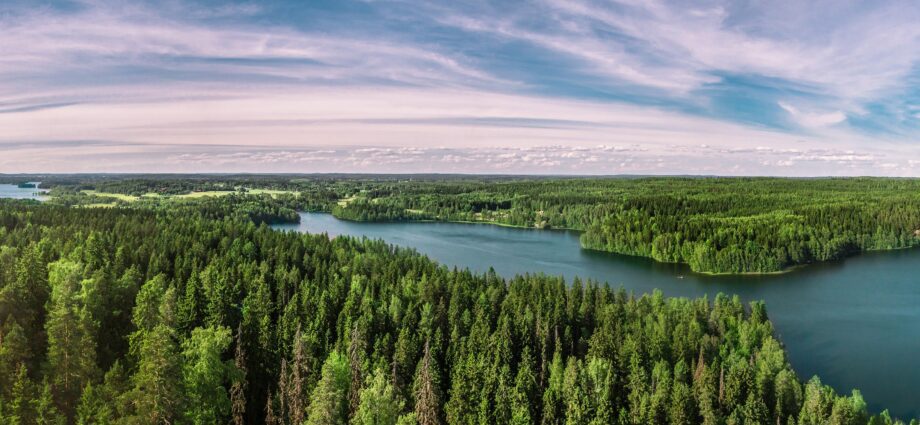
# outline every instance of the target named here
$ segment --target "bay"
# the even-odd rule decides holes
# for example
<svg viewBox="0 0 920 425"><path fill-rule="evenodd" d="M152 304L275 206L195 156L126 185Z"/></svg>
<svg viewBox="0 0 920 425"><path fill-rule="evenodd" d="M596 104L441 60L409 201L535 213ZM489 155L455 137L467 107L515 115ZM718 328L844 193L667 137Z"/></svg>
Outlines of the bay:
<svg viewBox="0 0 920 425"><path fill-rule="evenodd" d="M302 213L300 223L273 226L278 229L382 239L392 244L412 248L443 264L482 272L492 268L502 276L538 272L564 276L569 281L576 276L608 283L639 295L659 289L667 296L714 297L717 293L736 294L746 301L765 300L770 317L796 371L806 380L815 374L843 394L859 388L873 412L887 407L894 416L920 417L920 281L920 253L919 249L866 253L838 262L808 265L788 273L772 275L714 276L693 273L684 265L659 263L649 259L585 250L580 247L577 232L521 229L481 224L442 223L362 223L339 220L328 214Z"/></svg>

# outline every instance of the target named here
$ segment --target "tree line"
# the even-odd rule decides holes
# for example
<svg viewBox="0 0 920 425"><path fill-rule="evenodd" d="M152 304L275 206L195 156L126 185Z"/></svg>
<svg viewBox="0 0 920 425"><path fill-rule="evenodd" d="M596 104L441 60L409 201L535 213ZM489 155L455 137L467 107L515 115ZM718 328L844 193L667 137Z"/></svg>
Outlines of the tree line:
<svg viewBox="0 0 920 425"><path fill-rule="evenodd" d="M648 257L665 262L683 262L699 273L757 273L781 271L796 265L840 259L863 251L905 248L920 245L920 181L912 179L859 178L833 179L729 178L621 178L617 179L551 179L487 182L444 181L379 183L373 189L355 193L353 201L332 207L331 212L339 218L364 221L427 220L491 222L533 228L563 228L583 231L581 241L584 248Z"/></svg>
<svg viewBox="0 0 920 425"><path fill-rule="evenodd" d="M885 424L898 423L885 413L871 415L858 391L842 396L816 378L804 382L794 373L760 301L745 305L736 297L719 295L712 299L665 298L660 292L636 296L600 283L528 274L510 279L440 266L414 251L371 240L274 231L245 212L251 207L222 198L176 208L79 208L0 200L0 419L10 424L464 424L468 423L521 424Z"/></svg>
<svg viewBox="0 0 920 425"><path fill-rule="evenodd" d="M329 212L341 219L361 221L415 221L424 220L485 222L532 228L563 228L581 231L584 248L652 258L659 261L687 263L693 271L711 273L774 273L797 265L841 259L864 251L905 248L920 245L920 179L858 178L793 179L787 178L558 178L491 176L292 176L279 175L193 176L11 176L7 178L44 179L41 186L53 188L54 202L71 205L122 204L126 202L80 193L84 189L138 196L149 192L167 195L210 190L239 191L241 197L249 187L290 191L293 195L275 196L290 209ZM155 198L140 198L147 205L170 202Z"/></svg>

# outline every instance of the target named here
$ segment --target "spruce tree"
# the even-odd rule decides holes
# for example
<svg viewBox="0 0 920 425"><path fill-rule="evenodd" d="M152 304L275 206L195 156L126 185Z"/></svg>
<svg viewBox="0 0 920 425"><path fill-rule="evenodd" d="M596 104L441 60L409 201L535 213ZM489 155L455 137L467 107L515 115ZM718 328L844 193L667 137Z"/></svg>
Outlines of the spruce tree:
<svg viewBox="0 0 920 425"><path fill-rule="evenodd" d="M351 425L396 425L403 408L403 404L399 399L384 370L377 369L366 386L360 390L358 406L351 420Z"/></svg>
<svg viewBox="0 0 920 425"><path fill-rule="evenodd" d="M432 358L429 345L429 341L425 341L423 356L419 364L415 382L415 412L417 421L421 425L440 425L440 396L438 386L436 364Z"/></svg>
<svg viewBox="0 0 920 425"><path fill-rule="evenodd" d="M134 387L129 396L129 401L132 405L135 417L142 422L150 424L173 423L181 418L184 406L182 379L182 371L177 359L181 358L173 330L165 325L156 325L153 329L142 334L137 371L132 378Z"/></svg>
<svg viewBox="0 0 920 425"><path fill-rule="evenodd" d="M311 396L308 415L306 425L335 425L347 422L348 400L348 393L350 382L350 371L347 358L334 350L327 358L323 365L321 377Z"/></svg>
<svg viewBox="0 0 920 425"><path fill-rule="evenodd" d="M72 417L84 386L97 378L98 370L95 361L96 347L92 331L91 319L82 305L79 293L82 265L65 260L49 265L49 281L53 287L46 326L48 338L48 375L57 408L67 417Z"/></svg>
<svg viewBox="0 0 920 425"><path fill-rule="evenodd" d="M191 423L205 425L226 423L231 410L231 403L225 386L236 375L233 363L222 359L223 354L232 342L231 331L225 327L194 328L189 338L182 343L182 358L183 392L186 409L184 414L186 419Z"/></svg>

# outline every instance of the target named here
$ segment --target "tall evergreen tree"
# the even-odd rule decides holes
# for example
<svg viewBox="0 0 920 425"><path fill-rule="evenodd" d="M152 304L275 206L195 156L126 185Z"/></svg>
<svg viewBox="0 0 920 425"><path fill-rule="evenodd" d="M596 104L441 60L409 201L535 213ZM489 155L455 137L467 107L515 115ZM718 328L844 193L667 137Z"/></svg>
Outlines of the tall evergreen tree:
<svg viewBox="0 0 920 425"><path fill-rule="evenodd" d="M245 417L247 400L246 401L247 377L248 373L244 348L242 338L242 326L238 329L235 344L234 364L236 373L232 383L230 392L232 421L233 425L244 425L246 421Z"/></svg>
<svg viewBox="0 0 920 425"><path fill-rule="evenodd" d="M180 420L184 406L182 379L182 371L176 359L181 358L173 330L161 324L142 334L137 371L132 378L134 388L128 395L128 400L133 406L134 417L141 423L154 424L170 424Z"/></svg>
<svg viewBox="0 0 920 425"><path fill-rule="evenodd" d="M67 423L67 419L63 413L57 407L52 394L52 386L46 381L42 384L42 389L39 397L33 400L32 407L34 411L34 420L36 425L63 425Z"/></svg>
<svg viewBox="0 0 920 425"><path fill-rule="evenodd" d="M225 387L236 375L235 367L231 361L222 361L222 356L232 342L231 331L225 327L194 328L189 338L182 343L182 358L183 392L185 400L185 418L191 423L198 425L209 425L226 423L231 411L231 402Z"/></svg>
<svg viewBox="0 0 920 425"><path fill-rule="evenodd" d="M317 384L311 396L308 415L306 425L330 425L347 423L348 399L348 392L350 384L350 370L347 358L334 350L327 358L323 365L321 379Z"/></svg>
<svg viewBox="0 0 920 425"><path fill-rule="evenodd" d="M421 425L440 425L441 421L440 416L440 397L438 385L436 364L432 358L429 341L425 341L423 356L419 364L415 382L415 412L417 421Z"/></svg>
<svg viewBox="0 0 920 425"><path fill-rule="evenodd" d="M48 337L48 374L57 408L68 417L72 417L84 386L96 379L98 372L95 360L96 348L92 330L91 320L82 304L79 293L82 269L80 264L64 260L49 265L49 281L52 287L52 292L46 325L46 330Z"/></svg>
<svg viewBox="0 0 920 425"><path fill-rule="evenodd" d="M377 369L366 386L360 390L359 399L359 404L350 422L353 425L396 425L403 408L403 404L399 399L384 370Z"/></svg>

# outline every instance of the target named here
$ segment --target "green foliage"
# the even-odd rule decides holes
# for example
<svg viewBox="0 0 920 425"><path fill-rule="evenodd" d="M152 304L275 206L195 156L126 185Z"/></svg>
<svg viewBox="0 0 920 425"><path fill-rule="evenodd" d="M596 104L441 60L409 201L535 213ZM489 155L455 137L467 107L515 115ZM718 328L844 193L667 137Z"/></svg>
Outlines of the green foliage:
<svg viewBox="0 0 920 425"><path fill-rule="evenodd" d="M189 338L182 342L182 368L184 393L187 405L185 416L191 424L206 425L226 423L230 412L230 400L226 387L234 375L235 367L231 361L222 359L223 353L227 351L232 341L230 330L225 327L194 328Z"/></svg>
<svg viewBox="0 0 920 425"><path fill-rule="evenodd" d="M396 425L403 410L403 405L383 370L378 369L370 380L367 386L360 391L360 402L357 410L351 420L351 425Z"/></svg>
<svg viewBox="0 0 920 425"><path fill-rule="evenodd" d="M51 299L49 305L46 327L48 338L48 375L57 407L66 414L72 415L79 400L82 389L98 375L95 355L96 345L92 337L94 324L92 324L79 293L82 268L80 264L64 260L49 264L49 283L51 287Z"/></svg>
<svg viewBox="0 0 920 425"><path fill-rule="evenodd" d="M184 397L182 385L181 362L173 330L166 325L160 324L141 334L137 370L132 377L133 388L124 401L129 405L133 413L127 423L146 423L150 424L173 423L179 421L184 407Z"/></svg>
<svg viewBox="0 0 920 425"><path fill-rule="evenodd" d="M793 371L761 303L743 304L738 298L720 295L713 299L665 298L659 293L636 296L590 281L568 283L557 277L528 275L510 278L445 268L414 252L375 241L280 232L231 213L232 205L199 211L155 209L90 209L0 201L0 263L13 265L0 271L0 302L6 314L0 328L0 423L192 424L197 423L423 424L510 423L520 424L777 423L810 424L895 423L886 413L871 417L859 392L843 397L816 378L804 384Z"/></svg>
<svg viewBox="0 0 920 425"><path fill-rule="evenodd" d="M583 231L581 242L585 248L653 258L658 261L687 263L694 271L713 273L759 273L780 271L795 265L840 259L865 250L894 249L920 245L920 180L864 178L850 179L704 178L531 179L509 180L362 182L345 195L350 201L334 205L330 211L338 218L361 221L433 220L483 222L535 228L565 228Z"/></svg>
<svg viewBox="0 0 920 425"><path fill-rule="evenodd" d="M562 228L582 231L582 245L586 248L652 258L658 261L687 263L694 271L712 273L754 273L777 272L796 265L840 259L865 250L893 249L920 245L920 181L907 179L859 178L803 179L756 178L538 178L429 176L214 176L48 177L42 186L54 188L52 202L67 205L116 205L137 208L201 210L213 219L229 215L258 222L297 222L296 210L325 211L343 219L361 221L396 221L429 220L479 222L536 228ZM228 195L198 199L170 197L191 192L217 192ZM128 202L111 196L136 197ZM284 191L271 196L265 190ZM139 197L151 193L165 196Z"/></svg>
<svg viewBox="0 0 920 425"><path fill-rule="evenodd" d="M328 425L347 423L348 392L350 376L350 372L347 358L334 350L327 358L323 365L321 377L310 397L310 405L306 425Z"/></svg>

